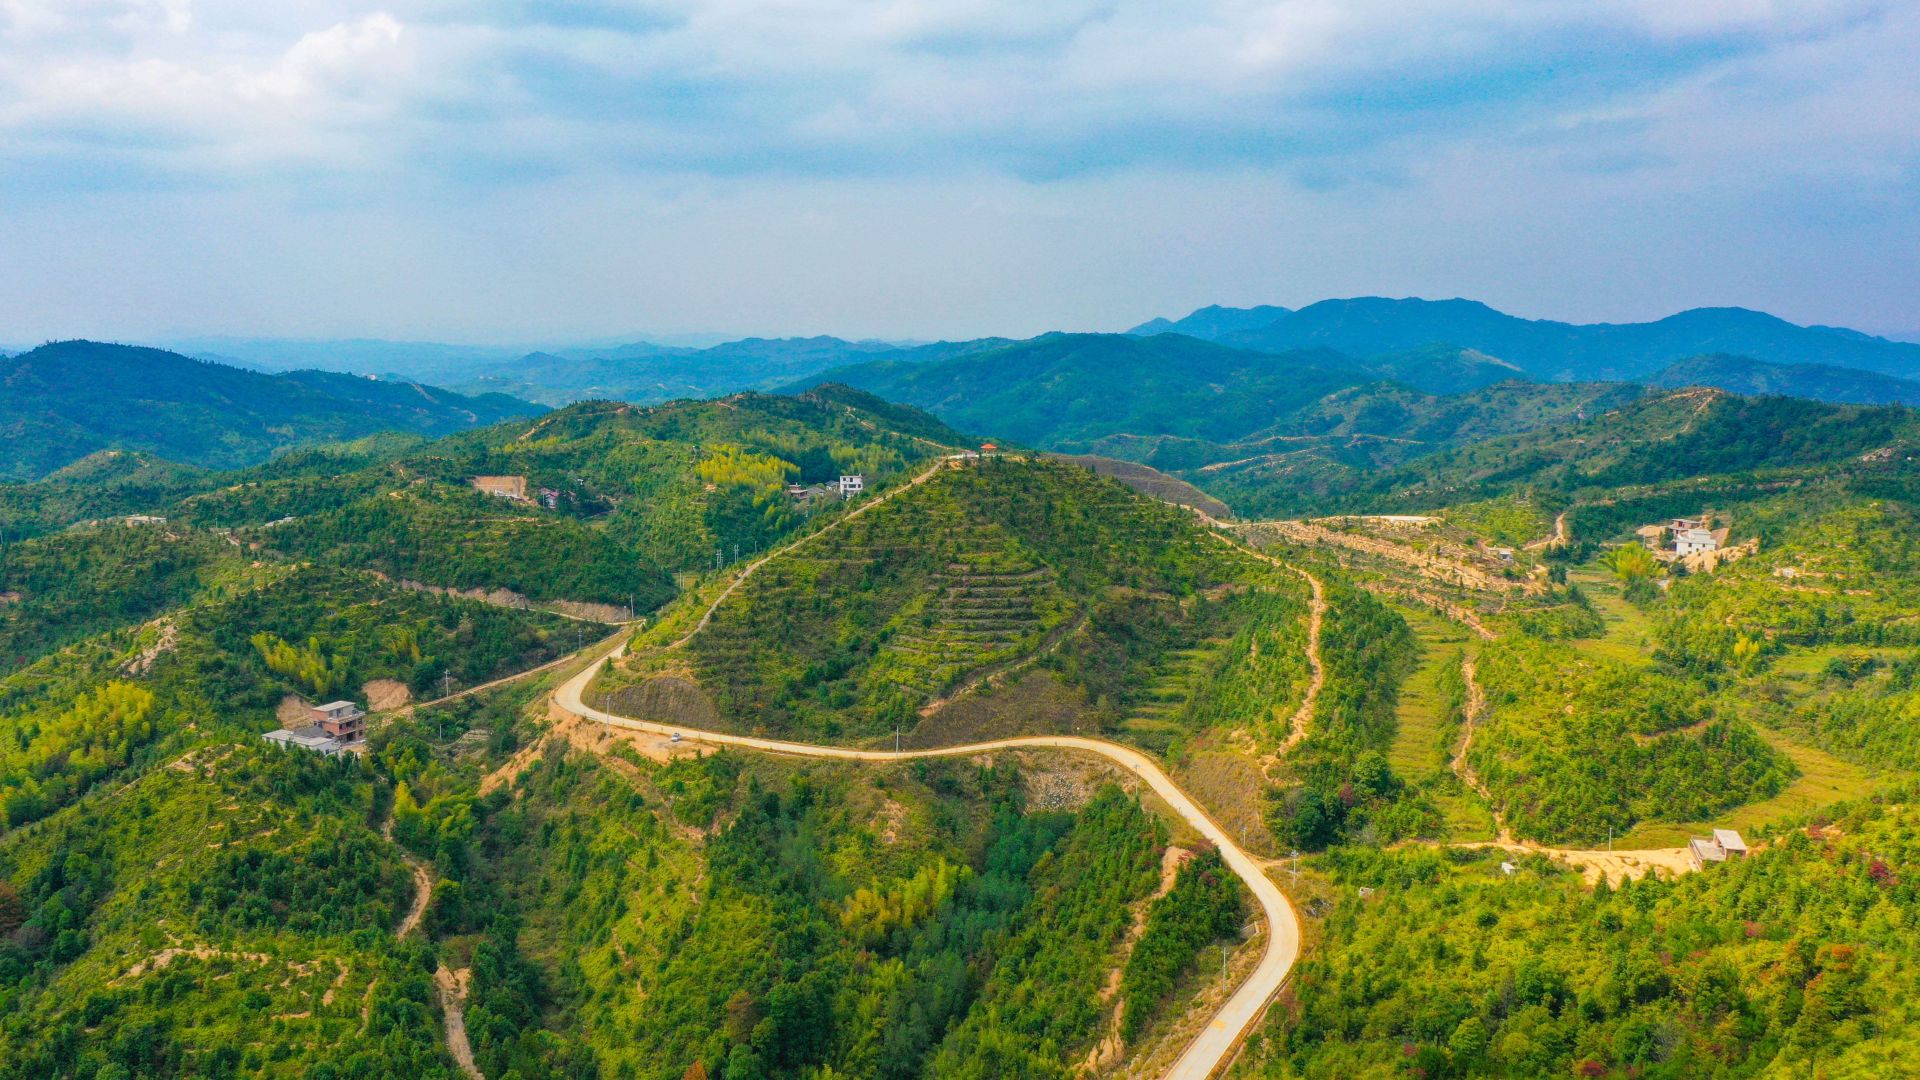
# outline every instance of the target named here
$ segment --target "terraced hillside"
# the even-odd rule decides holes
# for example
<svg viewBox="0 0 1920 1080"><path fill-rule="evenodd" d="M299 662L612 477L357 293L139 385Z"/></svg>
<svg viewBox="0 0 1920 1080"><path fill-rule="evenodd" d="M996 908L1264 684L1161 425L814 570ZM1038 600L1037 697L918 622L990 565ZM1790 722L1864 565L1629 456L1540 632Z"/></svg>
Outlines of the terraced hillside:
<svg viewBox="0 0 1920 1080"><path fill-rule="evenodd" d="M724 600L684 650L638 650L605 689L626 706L658 701L660 679L694 683L719 719L738 727L777 734L864 738L915 726L930 704L936 716L954 690L979 690L988 674L1003 682L1052 681L1068 690L1074 712L1110 727L1190 650L1247 616L1237 595L1250 582L1298 600L1299 582L1212 540L1187 512L1141 498L1120 484L1060 462L992 459L950 470L775 557Z"/></svg>
<svg viewBox="0 0 1920 1080"><path fill-rule="evenodd" d="M455 1080L460 1075L440 1044L440 1022L432 1002L430 948L418 939L398 940L394 931L415 896L413 882L397 853L366 825L375 798L372 773L357 764L274 750L249 737L243 744L208 742L101 796L86 799L31 829L0 834L0 1000L7 1002L7 1022L0 1026L0 1078L179 1076L222 1077L410 1076L428 1080Z"/></svg>

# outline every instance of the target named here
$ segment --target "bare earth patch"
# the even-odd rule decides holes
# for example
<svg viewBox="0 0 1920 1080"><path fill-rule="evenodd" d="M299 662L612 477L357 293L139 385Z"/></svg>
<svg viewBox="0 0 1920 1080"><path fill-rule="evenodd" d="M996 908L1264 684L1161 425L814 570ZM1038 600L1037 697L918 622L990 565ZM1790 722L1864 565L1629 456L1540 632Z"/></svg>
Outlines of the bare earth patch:
<svg viewBox="0 0 1920 1080"><path fill-rule="evenodd" d="M396 680L388 679L375 679L366 683L362 689L369 711L385 711L403 707L411 701L411 691L406 685Z"/></svg>
<svg viewBox="0 0 1920 1080"><path fill-rule="evenodd" d="M615 748L623 746L653 761L666 762L678 757L700 756L716 752L713 746L691 742L674 743L669 736L611 728L550 705L548 729L540 738L515 752L506 762L482 780L479 791L482 796L502 787L510 785L541 760L548 751L559 745L566 745L604 757ZM617 768L627 764L615 758L607 758L607 763Z"/></svg>
<svg viewBox="0 0 1920 1080"><path fill-rule="evenodd" d="M289 694L283 697L276 708L276 718L284 730L294 730L309 724L310 704L297 695Z"/></svg>
<svg viewBox="0 0 1920 1080"><path fill-rule="evenodd" d="M1007 685L994 688L990 693L974 693L953 701L922 720L903 736L902 749L924 749L1030 734L1067 734L1098 735L1081 692L1045 670L1029 670Z"/></svg>
<svg viewBox="0 0 1920 1080"><path fill-rule="evenodd" d="M121 667L122 674L132 676L144 676L150 671L155 661L173 649L177 642L177 628L171 617L163 617L148 625L158 630L155 641ZM17 599L19 594L7 594Z"/></svg>
<svg viewBox="0 0 1920 1080"><path fill-rule="evenodd" d="M442 966L436 970L434 981L443 1009L447 1042L450 1053L465 1074L473 1080L486 1080L474 1061L464 1022L464 1003L470 990L471 969L461 969L457 972Z"/></svg>

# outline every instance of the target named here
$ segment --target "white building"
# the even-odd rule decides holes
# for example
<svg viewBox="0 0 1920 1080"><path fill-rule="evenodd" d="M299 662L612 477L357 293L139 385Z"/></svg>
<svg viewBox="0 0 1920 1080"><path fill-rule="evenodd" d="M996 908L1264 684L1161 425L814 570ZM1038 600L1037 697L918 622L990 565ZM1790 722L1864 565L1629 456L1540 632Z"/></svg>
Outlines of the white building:
<svg viewBox="0 0 1920 1080"><path fill-rule="evenodd" d="M1719 545L1712 532L1703 527L1698 526L1674 532L1674 551L1681 556L1717 550Z"/></svg>
<svg viewBox="0 0 1920 1080"><path fill-rule="evenodd" d="M862 493L864 489L864 483L863 476L858 474L840 475L838 485L841 498L851 498Z"/></svg>
<svg viewBox="0 0 1920 1080"><path fill-rule="evenodd" d="M298 728L277 730L265 733L263 737L268 741L286 747L296 747L333 757L365 739L366 714L354 703L343 700L312 707L308 710L310 723Z"/></svg>
<svg viewBox="0 0 1920 1080"><path fill-rule="evenodd" d="M1690 860L1696 869L1703 869L1710 863L1722 863L1731 858L1744 858L1749 850L1743 839L1735 830L1715 829L1710 839L1694 838L1689 839L1687 850Z"/></svg>

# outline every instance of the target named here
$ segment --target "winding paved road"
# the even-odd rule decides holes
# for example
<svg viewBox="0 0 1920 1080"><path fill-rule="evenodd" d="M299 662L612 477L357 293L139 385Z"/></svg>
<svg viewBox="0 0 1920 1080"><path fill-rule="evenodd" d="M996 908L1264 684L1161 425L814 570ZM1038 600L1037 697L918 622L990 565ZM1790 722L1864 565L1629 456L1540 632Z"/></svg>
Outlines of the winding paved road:
<svg viewBox="0 0 1920 1080"><path fill-rule="evenodd" d="M1294 907L1254 859L1150 758L1137 750L1102 740L1071 736L1033 736L1008 738L944 748L898 752L815 745L717 732L707 732L620 716L591 707L582 700L582 693L606 662L603 658L557 687L552 699L564 711L611 726L660 735L678 735L691 741L780 754L853 761L884 762L922 758L971 756L993 751L1035 748L1076 750L1100 755L1134 773L1198 832L1218 846L1227 865L1242 879L1259 905L1270 931L1261 961L1164 1076L1164 1080L1209 1080L1231 1057L1287 977L1301 950L1301 928Z"/></svg>

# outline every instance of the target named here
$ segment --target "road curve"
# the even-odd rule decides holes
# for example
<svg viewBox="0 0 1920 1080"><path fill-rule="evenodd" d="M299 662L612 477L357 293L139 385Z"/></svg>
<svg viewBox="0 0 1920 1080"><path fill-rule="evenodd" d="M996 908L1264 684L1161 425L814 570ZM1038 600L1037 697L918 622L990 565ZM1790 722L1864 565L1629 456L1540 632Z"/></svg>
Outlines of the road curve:
<svg viewBox="0 0 1920 1080"><path fill-rule="evenodd" d="M921 758L970 756L990 751L1035 748L1069 749L1098 754L1134 773L1198 832L1217 845L1227 865L1243 880L1261 909L1270 931L1260 963L1166 1073L1163 1080L1207 1080L1224 1066L1287 977L1301 951L1301 929L1295 909L1257 861L1208 815L1204 808L1171 781L1152 759L1137 750L1102 740L1072 736L1023 736L937 749L898 752L815 745L716 732L707 732L620 716L591 707L582 700L583 691L607 660L603 658L557 687L552 700L564 710L610 726L663 735L679 734L686 740L780 754L856 761L883 762Z"/></svg>

